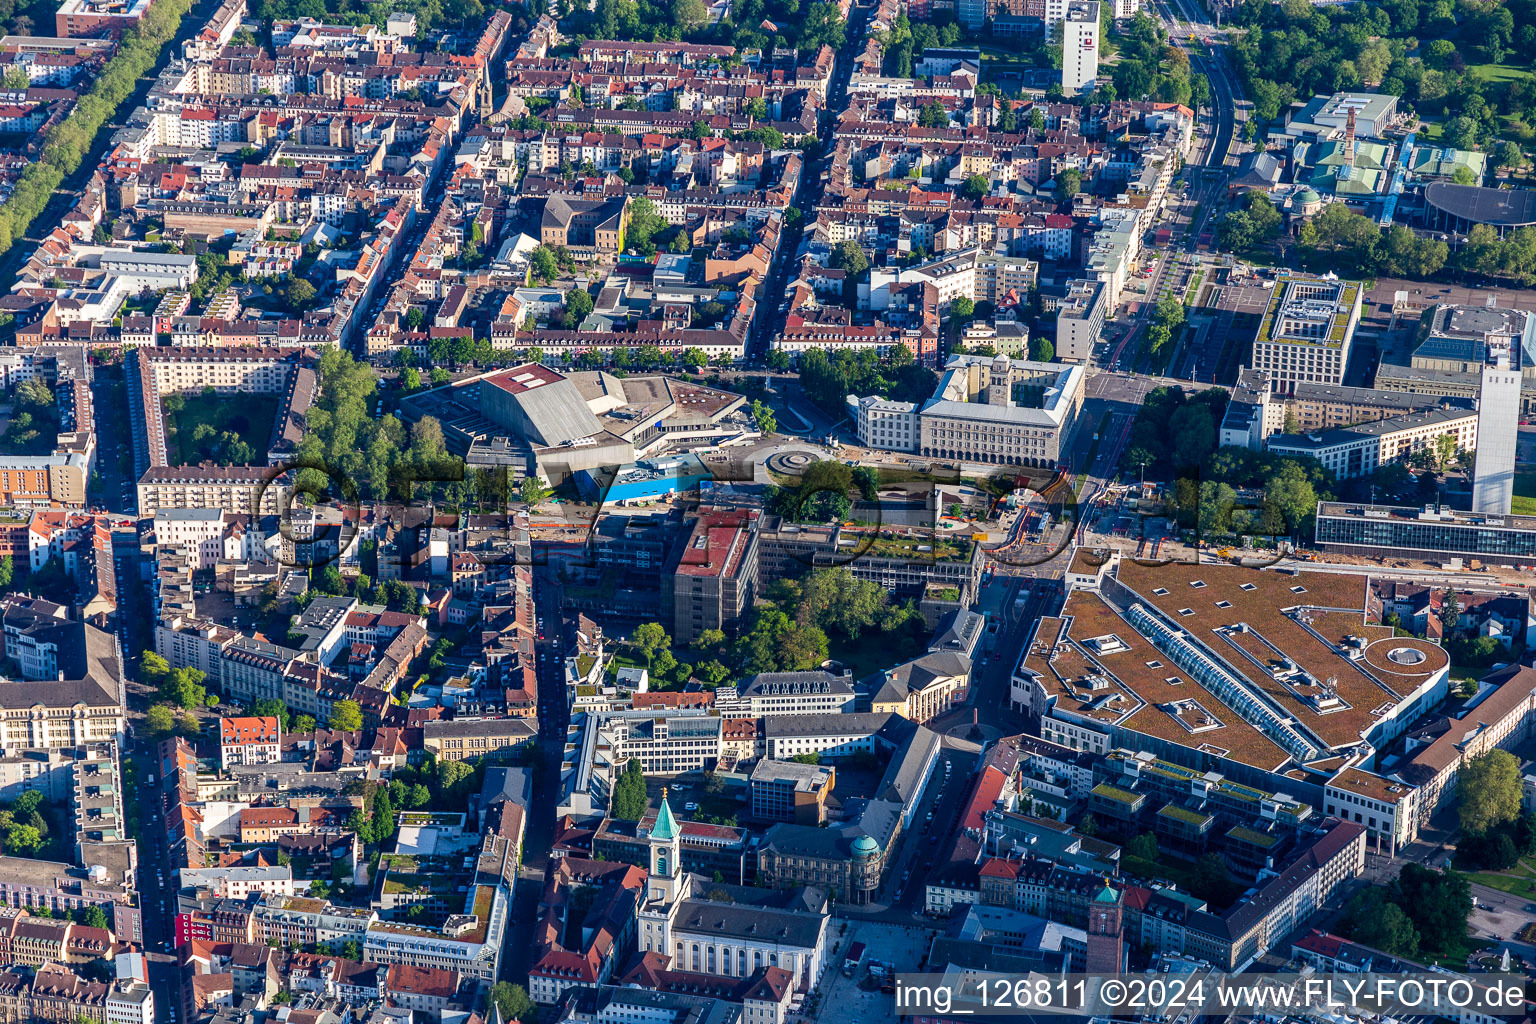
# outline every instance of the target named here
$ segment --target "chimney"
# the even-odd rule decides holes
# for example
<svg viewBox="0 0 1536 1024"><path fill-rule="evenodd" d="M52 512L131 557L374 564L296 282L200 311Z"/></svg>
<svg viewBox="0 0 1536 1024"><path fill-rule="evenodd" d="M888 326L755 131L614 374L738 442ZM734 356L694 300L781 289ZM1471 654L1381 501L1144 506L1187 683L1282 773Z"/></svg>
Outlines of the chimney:
<svg viewBox="0 0 1536 1024"><path fill-rule="evenodd" d="M1345 166L1352 169L1354 165L1356 145L1356 110L1354 106L1350 106L1347 111L1347 115L1345 139Z"/></svg>

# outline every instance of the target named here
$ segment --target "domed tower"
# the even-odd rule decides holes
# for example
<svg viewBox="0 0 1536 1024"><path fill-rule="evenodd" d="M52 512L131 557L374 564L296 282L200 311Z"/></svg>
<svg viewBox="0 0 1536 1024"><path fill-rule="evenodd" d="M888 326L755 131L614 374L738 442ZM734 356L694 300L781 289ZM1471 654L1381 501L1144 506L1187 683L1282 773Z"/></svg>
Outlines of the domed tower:
<svg viewBox="0 0 1536 1024"><path fill-rule="evenodd" d="M1117 974L1124 970L1125 959L1124 954L1122 902L1120 893L1110 886L1107 877L1102 888L1089 904L1086 940L1085 972L1089 974Z"/></svg>
<svg viewBox="0 0 1536 1024"><path fill-rule="evenodd" d="M850 891L848 895L849 902L855 904L868 904L873 898L881 882L882 851L878 842L867 834L860 834L851 844L852 862L850 873Z"/></svg>

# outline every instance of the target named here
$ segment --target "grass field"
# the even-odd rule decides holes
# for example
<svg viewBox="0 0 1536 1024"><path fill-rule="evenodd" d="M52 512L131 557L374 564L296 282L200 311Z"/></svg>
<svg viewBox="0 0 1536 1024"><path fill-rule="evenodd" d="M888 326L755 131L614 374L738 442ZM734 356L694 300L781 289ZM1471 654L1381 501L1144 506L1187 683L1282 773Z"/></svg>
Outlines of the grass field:
<svg viewBox="0 0 1536 1024"><path fill-rule="evenodd" d="M214 395L189 395L179 412L166 411L168 455L179 465L195 465L207 458L216 462L223 432L232 432L249 446L254 454L253 461L263 461L281 396L270 394L242 394L238 396ZM212 429L212 434L201 438L194 437L204 423Z"/></svg>
<svg viewBox="0 0 1536 1024"><path fill-rule="evenodd" d="M1483 80L1493 82L1511 81L1519 79L1536 77L1536 73L1529 68L1508 64L1493 64L1468 65L1468 71L1476 75Z"/></svg>
<svg viewBox="0 0 1536 1024"><path fill-rule="evenodd" d="M1536 515L1536 466L1516 466L1511 513L1518 515Z"/></svg>

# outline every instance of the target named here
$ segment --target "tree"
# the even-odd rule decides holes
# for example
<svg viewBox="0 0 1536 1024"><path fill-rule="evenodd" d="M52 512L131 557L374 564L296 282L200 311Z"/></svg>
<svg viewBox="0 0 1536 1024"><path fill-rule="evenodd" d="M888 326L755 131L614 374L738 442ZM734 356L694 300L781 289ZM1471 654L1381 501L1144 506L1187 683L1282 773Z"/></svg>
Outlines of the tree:
<svg viewBox="0 0 1536 1024"><path fill-rule="evenodd" d="M1457 594L1452 589L1447 589L1444 594L1441 617L1443 632L1448 636L1456 632L1460 620L1460 612Z"/></svg>
<svg viewBox="0 0 1536 1024"><path fill-rule="evenodd" d="M1470 887L1465 877L1450 869L1438 872L1413 863L1404 866L1397 879L1388 890L1390 901L1402 909L1418 931L1422 950L1446 952L1465 944L1467 933L1467 918L1470 913Z"/></svg>
<svg viewBox="0 0 1536 1024"><path fill-rule="evenodd" d="M537 1009L527 992L522 986L499 980L488 990L486 1008L487 1012L491 1004L496 1004L503 1021L519 1021L523 1024L533 1024L537 1017Z"/></svg>
<svg viewBox="0 0 1536 1024"><path fill-rule="evenodd" d="M24 66L13 64L4 72L3 85L5 89L10 90L24 91L30 88L31 80Z"/></svg>
<svg viewBox="0 0 1536 1024"><path fill-rule="evenodd" d="M203 683L207 675L200 670L189 667L182 667L174 670L163 677L160 686L160 695L162 699L188 711L205 704L207 695Z"/></svg>
<svg viewBox="0 0 1536 1024"><path fill-rule="evenodd" d="M360 706L356 701L349 699L345 699L334 702L329 718L329 727L333 730L345 732L357 731L362 728L363 722Z"/></svg>
<svg viewBox="0 0 1536 1024"><path fill-rule="evenodd" d="M148 709L145 716L145 727L153 737L160 738L167 736L175 729L175 717L173 711L165 704L155 704Z"/></svg>
<svg viewBox="0 0 1536 1024"><path fill-rule="evenodd" d="M1142 833L1130 841L1126 846L1125 851L1128 856L1155 863L1158 858L1158 845L1156 837L1151 833Z"/></svg>
<svg viewBox="0 0 1536 1024"><path fill-rule="evenodd" d="M278 718L283 731L289 730L292 719L292 714L290 710L282 700L275 698L260 698L252 702L250 711L253 716Z"/></svg>
<svg viewBox="0 0 1536 1024"><path fill-rule="evenodd" d="M634 629L629 640L645 655L648 664L658 650L669 648L671 644L671 638L660 624L656 622L649 622L641 624Z"/></svg>
<svg viewBox="0 0 1536 1024"><path fill-rule="evenodd" d="M759 432L766 434L775 433L777 429L776 417L771 407L758 400L754 399L749 413L754 425Z"/></svg>
<svg viewBox="0 0 1536 1024"><path fill-rule="evenodd" d="M28 857L35 855L43 845L43 835L32 825L14 825L5 832L4 843L5 852L14 855Z"/></svg>
<svg viewBox="0 0 1536 1024"><path fill-rule="evenodd" d="M973 300L964 295L955 297L950 303L950 314L958 320L969 321L974 314L975 308Z"/></svg>
<svg viewBox="0 0 1536 1024"><path fill-rule="evenodd" d="M550 492L540 479L534 476L528 476L523 479L519 486L519 499L531 508L543 502Z"/></svg>
<svg viewBox="0 0 1536 1024"><path fill-rule="evenodd" d="M1494 151L1494 162L1496 166L1503 167L1512 173L1524 164L1524 155L1519 145L1511 141L1505 140L1498 143Z"/></svg>
<svg viewBox="0 0 1536 1024"><path fill-rule="evenodd" d="M1458 116L1445 123L1440 141L1446 146L1458 149L1469 150L1476 148L1479 131L1478 122L1467 116Z"/></svg>
<svg viewBox="0 0 1536 1024"><path fill-rule="evenodd" d="M578 325L594 310L594 302L590 295L584 288L574 287L565 294L566 320L573 330Z"/></svg>
<svg viewBox="0 0 1536 1024"><path fill-rule="evenodd" d="M81 923L87 927L108 930L112 930L112 923L103 909L98 905L93 905L85 909Z"/></svg>
<svg viewBox="0 0 1536 1024"><path fill-rule="evenodd" d="M541 245L530 251L529 258L530 276L543 284L549 284L559 276L560 268L554 253L546 246Z"/></svg>
<svg viewBox="0 0 1536 1024"><path fill-rule="evenodd" d="M1070 167L1065 169L1056 175L1056 193L1058 201L1068 201L1081 190L1082 174L1078 169Z"/></svg>
<svg viewBox="0 0 1536 1024"><path fill-rule="evenodd" d="M960 193L963 198L973 201L978 201L987 195L990 187L990 181L986 176L979 174L974 174L965 179L960 188Z"/></svg>
<svg viewBox="0 0 1536 1024"><path fill-rule="evenodd" d="M1377 887L1366 887L1356 892L1347 905L1340 929L1354 940L1397 956L1412 957L1418 953L1419 936L1411 921L1399 906L1389 900L1388 890Z"/></svg>
<svg viewBox="0 0 1536 1024"><path fill-rule="evenodd" d="M285 297L290 308L300 311L306 310L317 294L313 285L303 278L296 277L286 286Z"/></svg>
<svg viewBox="0 0 1536 1024"><path fill-rule="evenodd" d="M708 364L708 356L703 350L696 347L689 347L682 352L681 362L686 366L696 370L701 369Z"/></svg>
<svg viewBox="0 0 1536 1024"><path fill-rule="evenodd" d="M309 714L304 714L297 717L294 722L294 731L301 733L312 733L315 729L317 724L315 718Z"/></svg>
<svg viewBox="0 0 1536 1024"><path fill-rule="evenodd" d="M396 832L395 809L387 788L380 788L374 797L371 819L372 832L376 843L386 843Z"/></svg>
<svg viewBox="0 0 1536 1024"><path fill-rule="evenodd" d="M1031 359L1041 362L1050 362L1054 360L1055 351L1054 346L1050 339L1042 336L1035 336L1030 339Z"/></svg>
<svg viewBox="0 0 1536 1024"><path fill-rule="evenodd" d="M830 267L834 269L843 269L849 277L856 278L869 269L869 261L862 247L856 241L846 240L834 245L828 261Z"/></svg>
<svg viewBox="0 0 1536 1024"><path fill-rule="evenodd" d="M637 821L644 815L648 807L643 770L639 759L631 759L614 784L611 800L611 812L613 816L622 820Z"/></svg>
<svg viewBox="0 0 1536 1024"><path fill-rule="evenodd" d="M170 666L167 660L155 652L145 650L141 656L140 663L141 675L148 681L156 684L170 672Z"/></svg>
<svg viewBox="0 0 1536 1024"><path fill-rule="evenodd" d="M1459 822L1464 833L1479 835L1498 825L1514 820L1520 814L1522 791L1520 763L1512 754L1499 748L1469 759L1463 766L1457 778L1457 798Z"/></svg>
<svg viewBox="0 0 1536 1024"><path fill-rule="evenodd" d="M921 108L919 112L918 123L920 127L938 129L947 128L949 124L949 115L943 104L937 100L932 100Z"/></svg>
<svg viewBox="0 0 1536 1024"><path fill-rule="evenodd" d="M626 246L633 249L642 250L651 245L652 236L667 226L666 222L657 212L653 201L645 197L639 197L630 203L628 220L624 235Z"/></svg>

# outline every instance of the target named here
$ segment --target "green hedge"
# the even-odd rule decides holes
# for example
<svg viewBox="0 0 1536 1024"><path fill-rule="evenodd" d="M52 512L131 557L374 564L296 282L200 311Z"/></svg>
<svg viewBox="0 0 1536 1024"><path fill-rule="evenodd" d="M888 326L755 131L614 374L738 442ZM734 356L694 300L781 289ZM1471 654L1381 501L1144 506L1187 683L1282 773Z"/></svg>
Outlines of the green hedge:
<svg viewBox="0 0 1536 1024"><path fill-rule="evenodd" d="M11 195L0 206L0 254L10 250L15 237L23 236L67 177L79 167L100 129L131 95L139 78L152 72L165 45L175 37L183 17L191 9L191 0L157 0L135 27L126 31L117 53L107 62L89 92L79 100L74 110L47 133L42 149L42 159L27 166Z"/></svg>

